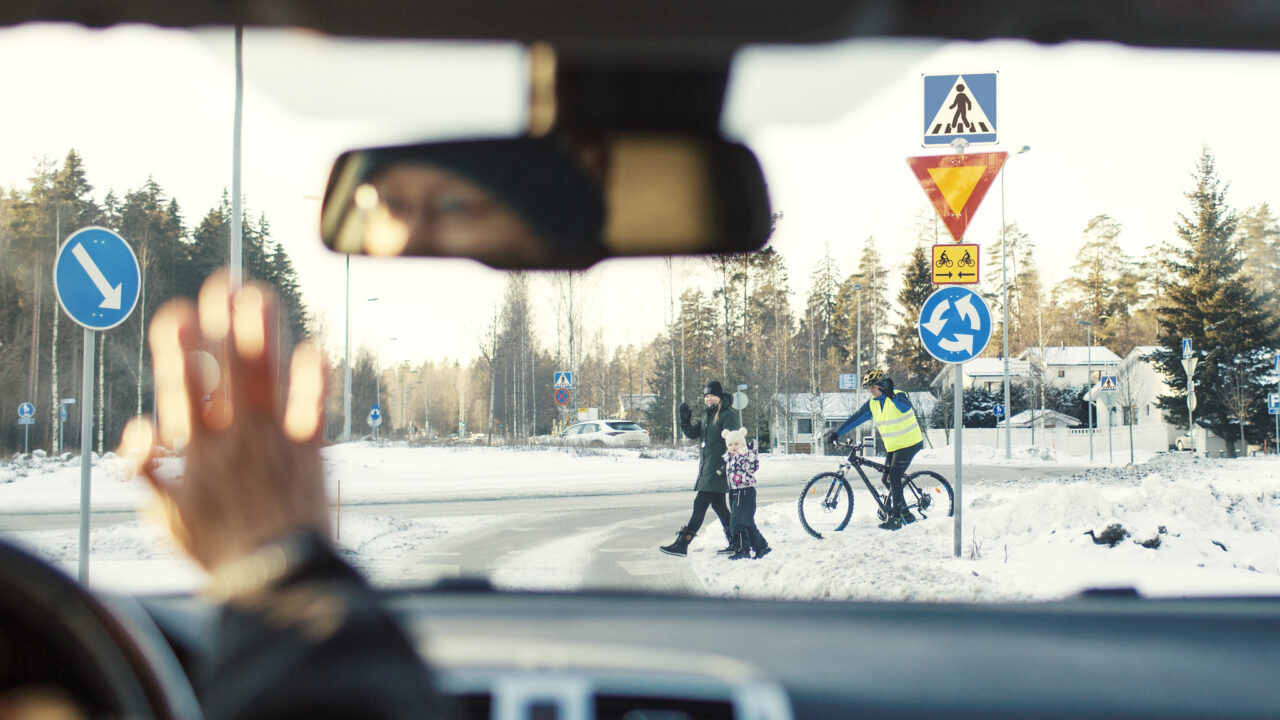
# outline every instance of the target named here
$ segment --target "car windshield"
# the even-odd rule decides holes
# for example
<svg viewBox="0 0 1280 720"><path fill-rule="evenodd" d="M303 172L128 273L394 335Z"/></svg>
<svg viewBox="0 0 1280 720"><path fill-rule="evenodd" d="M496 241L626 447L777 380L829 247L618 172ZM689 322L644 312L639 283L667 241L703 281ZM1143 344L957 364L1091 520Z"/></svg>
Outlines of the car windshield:
<svg viewBox="0 0 1280 720"><path fill-rule="evenodd" d="M90 562L94 587L145 593L198 590L206 579L144 515L151 493L113 453L126 421L155 409L147 322L166 299L194 295L205 276L229 262L231 233L242 233L244 270L280 293L281 356L305 336L326 348L331 373L324 458L338 545L380 586L426 586L442 578L483 577L502 590L642 590L725 597L1018 602L1063 598L1092 587L1130 587L1154 596L1280 593L1280 415L1280 304L1280 217L1270 136L1280 53L1146 50L1100 43L853 41L803 47L747 46L732 62L720 131L755 152L766 177L774 227L765 249L750 254L609 260L582 271L498 271L468 259L380 259L331 253L319 241L320 207L334 159L351 148L520 135L527 126L528 49L513 43L338 40L303 31L246 31L242 115L236 116L234 31L29 25L0 29L6 100L0 156L0 393L10 412L0 435L0 533L68 570L78 562L81 444L93 448ZM53 265L70 234L87 227L109 228L130 243L142 279L135 310L84 351L87 333L63 312ZM87 294L114 290L91 254L80 254ZM888 454L905 470L901 499L881 476ZM868 438L865 467L844 465L850 445ZM181 446L162 462L180 476Z"/></svg>

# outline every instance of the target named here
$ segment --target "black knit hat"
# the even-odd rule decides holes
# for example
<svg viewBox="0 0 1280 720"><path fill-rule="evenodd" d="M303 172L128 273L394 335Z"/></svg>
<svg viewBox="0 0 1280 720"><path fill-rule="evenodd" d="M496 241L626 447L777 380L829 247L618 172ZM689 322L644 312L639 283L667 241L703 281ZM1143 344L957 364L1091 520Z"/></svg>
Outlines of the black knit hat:
<svg viewBox="0 0 1280 720"><path fill-rule="evenodd" d="M720 382L712 380L708 382L703 391L703 395L711 394L719 397L723 395L723 388Z"/></svg>

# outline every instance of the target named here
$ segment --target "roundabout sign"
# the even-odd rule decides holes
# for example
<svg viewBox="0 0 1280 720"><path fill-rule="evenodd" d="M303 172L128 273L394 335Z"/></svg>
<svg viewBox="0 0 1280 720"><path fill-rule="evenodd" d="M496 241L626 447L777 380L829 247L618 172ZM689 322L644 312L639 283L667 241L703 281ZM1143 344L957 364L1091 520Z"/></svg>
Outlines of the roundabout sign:
<svg viewBox="0 0 1280 720"><path fill-rule="evenodd" d="M975 358L983 351L990 340L993 328L991 313L984 300L975 292L965 287L951 286L934 291L922 306L918 324L919 335L926 350L936 359L949 364L959 364Z"/></svg>

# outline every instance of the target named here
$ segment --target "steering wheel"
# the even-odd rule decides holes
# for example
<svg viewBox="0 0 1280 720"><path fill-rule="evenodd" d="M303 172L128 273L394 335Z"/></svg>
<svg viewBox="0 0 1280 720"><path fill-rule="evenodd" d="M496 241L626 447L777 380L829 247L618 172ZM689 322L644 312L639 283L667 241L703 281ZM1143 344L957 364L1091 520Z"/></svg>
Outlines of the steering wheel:
<svg viewBox="0 0 1280 720"><path fill-rule="evenodd" d="M201 717L198 702L182 667L154 623L132 599L112 597L101 601L64 573L24 551L0 541L0 695L23 686L54 686L88 715L167 719Z"/></svg>

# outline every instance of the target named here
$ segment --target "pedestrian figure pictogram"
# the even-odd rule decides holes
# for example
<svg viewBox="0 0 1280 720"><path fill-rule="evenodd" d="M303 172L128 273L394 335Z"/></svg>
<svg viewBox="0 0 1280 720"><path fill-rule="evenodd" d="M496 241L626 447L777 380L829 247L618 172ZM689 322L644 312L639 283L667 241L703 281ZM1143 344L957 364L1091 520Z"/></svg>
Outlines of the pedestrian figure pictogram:
<svg viewBox="0 0 1280 720"><path fill-rule="evenodd" d="M955 99L947 109L954 109L955 113L951 122L947 126L946 133L950 134L961 131L973 132L975 126L967 120L967 111L972 106L972 102L964 92L965 88L964 84L957 84Z"/></svg>

